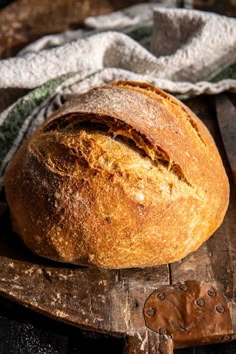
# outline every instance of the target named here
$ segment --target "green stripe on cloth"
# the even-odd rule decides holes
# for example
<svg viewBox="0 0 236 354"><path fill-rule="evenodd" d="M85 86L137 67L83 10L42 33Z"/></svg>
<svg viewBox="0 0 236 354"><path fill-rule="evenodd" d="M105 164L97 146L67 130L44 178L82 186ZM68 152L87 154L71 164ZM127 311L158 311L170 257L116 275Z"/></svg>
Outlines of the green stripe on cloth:
<svg viewBox="0 0 236 354"><path fill-rule="evenodd" d="M125 31L127 35L128 35L133 39L139 42L141 42L144 40L142 39L149 38L150 40L152 34L153 26L151 25L147 25L149 26L142 26L134 28L131 30Z"/></svg>
<svg viewBox="0 0 236 354"><path fill-rule="evenodd" d="M215 83L213 82L218 82L225 79L236 79L236 63L233 64L227 67L222 69L219 73L212 77L209 81Z"/></svg>
<svg viewBox="0 0 236 354"><path fill-rule="evenodd" d="M66 74L55 79L51 80L39 87L35 89L25 96L19 99L12 109L8 114L6 118L0 127L0 163L1 165L5 157L12 146L19 133L19 131L22 127L25 121L36 108L48 97L54 92L56 88L68 78L73 74Z"/></svg>

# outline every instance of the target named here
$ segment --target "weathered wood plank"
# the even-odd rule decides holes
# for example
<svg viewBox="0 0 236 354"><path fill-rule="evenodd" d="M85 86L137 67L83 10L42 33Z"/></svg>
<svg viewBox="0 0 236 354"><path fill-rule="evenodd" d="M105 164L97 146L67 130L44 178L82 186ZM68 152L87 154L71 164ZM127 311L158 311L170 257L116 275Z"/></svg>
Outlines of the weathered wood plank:
<svg viewBox="0 0 236 354"><path fill-rule="evenodd" d="M124 350L124 354L158 354L156 353L165 354L172 354L174 353L173 342L171 338L165 335L160 335L147 329L143 332L138 333L133 336L128 337L126 343Z"/></svg>
<svg viewBox="0 0 236 354"><path fill-rule="evenodd" d="M143 331L145 327L143 317L143 310L144 304L148 296L158 287L164 285L168 285L170 281L169 276L169 269L168 265L163 265L159 267L150 267L143 269L124 269L119 271L120 275L120 280L124 285L127 291L127 308L129 308L129 320L127 323L127 333L133 335L134 333Z"/></svg>
<svg viewBox="0 0 236 354"><path fill-rule="evenodd" d="M225 295L230 304L232 311L232 315L234 330L236 333L236 202L236 188L232 181L232 177L225 152L222 143L220 134L217 128L215 113L213 109L213 99L208 98L204 100L202 97L194 100L190 104L191 107L205 123L213 136L219 149L227 170L231 183L231 190L230 205L222 225L208 241L202 245L198 251L191 254L181 261L171 265L171 278L173 283L190 279L203 280L211 283L220 291Z"/></svg>
<svg viewBox="0 0 236 354"><path fill-rule="evenodd" d="M10 231L8 218L4 215L4 221L0 222L1 227L0 234L0 293L51 317L85 328L102 332L107 332L119 335L132 334L145 329L145 325L142 311L145 300L154 289L164 284L169 284L169 270L167 265L142 269L108 270L64 265L45 260L31 254Z"/></svg>
<svg viewBox="0 0 236 354"><path fill-rule="evenodd" d="M216 101L216 105L217 119L222 139L227 156L231 169L234 180L234 183L236 183L236 151L235 147L236 137L236 109L233 103L226 94L222 94L217 96Z"/></svg>

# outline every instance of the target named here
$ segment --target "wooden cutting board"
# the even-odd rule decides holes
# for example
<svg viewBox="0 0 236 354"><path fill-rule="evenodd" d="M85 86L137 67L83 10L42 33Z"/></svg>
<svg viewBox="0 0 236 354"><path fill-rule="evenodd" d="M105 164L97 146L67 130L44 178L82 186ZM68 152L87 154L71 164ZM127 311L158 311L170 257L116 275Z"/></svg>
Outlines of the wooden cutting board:
<svg viewBox="0 0 236 354"><path fill-rule="evenodd" d="M9 216L7 210L0 219L0 294L46 315L88 330L103 332L117 336L127 336L126 353L173 353L173 345L170 334L174 335L174 345L178 347L217 341L228 341L235 338L236 328L236 187L231 183L231 199L229 208L223 224L220 228L199 250L176 263L142 269L109 270L80 267L55 263L38 257L32 254L22 245L20 240L12 233ZM174 296L174 301L185 304L186 297L190 292L193 298L196 294L196 285L204 292L204 296L193 300L192 323L197 322L204 310L208 314L211 324L204 321L198 325L201 329L199 339L183 343L177 341L174 333L169 333L168 328L158 328L158 321L162 324L164 315L161 309L160 301L164 301ZM210 130L217 144L229 175L231 182L232 178L218 128L212 99L203 97L190 100L186 103L199 115ZM231 331L226 325L225 333L219 337L214 331L216 323L230 315L233 328ZM214 306L213 310L208 308L211 300ZM176 307L170 314L170 318L175 311ZM226 303L222 303L224 294ZM205 335L209 328L211 333ZM186 326L181 329L187 332ZM170 300L170 307L174 302ZM179 308L180 315L183 309Z"/></svg>

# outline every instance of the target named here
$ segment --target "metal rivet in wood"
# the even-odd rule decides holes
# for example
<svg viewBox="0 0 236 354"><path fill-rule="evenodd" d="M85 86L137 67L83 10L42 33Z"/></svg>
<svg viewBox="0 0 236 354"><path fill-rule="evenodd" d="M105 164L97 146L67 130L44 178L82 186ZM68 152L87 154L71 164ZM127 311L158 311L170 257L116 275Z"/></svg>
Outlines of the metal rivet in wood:
<svg viewBox="0 0 236 354"><path fill-rule="evenodd" d="M159 332L161 335L165 335L167 332L165 328L161 328L160 327Z"/></svg>
<svg viewBox="0 0 236 354"><path fill-rule="evenodd" d="M154 316L156 312L157 311L153 308L149 308L146 310L146 314L149 316Z"/></svg>
<svg viewBox="0 0 236 354"><path fill-rule="evenodd" d="M158 293L157 296L158 299L163 300L165 299L165 294L161 293Z"/></svg>
<svg viewBox="0 0 236 354"><path fill-rule="evenodd" d="M196 302L197 304L197 305L201 307L205 305L205 300L203 298L199 298L199 300L198 298Z"/></svg>
<svg viewBox="0 0 236 354"><path fill-rule="evenodd" d="M216 306L216 311L220 313L224 313L225 310L223 306Z"/></svg>
<svg viewBox="0 0 236 354"><path fill-rule="evenodd" d="M180 284L179 287L181 290L186 291L188 290L188 288L186 284Z"/></svg>
<svg viewBox="0 0 236 354"><path fill-rule="evenodd" d="M210 289L209 291L208 289L208 295L211 297L215 297L216 296L216 292L214 290Z"/></svg>

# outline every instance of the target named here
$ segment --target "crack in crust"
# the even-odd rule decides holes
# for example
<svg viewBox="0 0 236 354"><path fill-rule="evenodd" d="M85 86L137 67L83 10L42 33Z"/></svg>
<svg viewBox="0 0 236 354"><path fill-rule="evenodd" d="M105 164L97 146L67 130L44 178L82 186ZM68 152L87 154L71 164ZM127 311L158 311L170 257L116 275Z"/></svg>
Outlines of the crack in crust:
<svg viewBox="0 0 236 354"><path fill-rule="evenodd" d="M105 130L116 138L117 135L129 140L123 140L125 144L130 141L134 143L136 147L144 152L152 161L160 163L170 171L177 175L177 177L189 186L193 187L186 178L180 166L171 159L167 152L160 147L155 145L144 135L139 132L131 126L120 120L109 116L93 114L94 113L87 114L78 112L78 113L61 117L51 121L43 128L43 133L48 133L54 131L68 132L73 132L74 134L82 129L84 123L91 124L90 129L94 131L98 129L97 125L100 125L100 129Z"/></svg>
<svg viewBox="0 0 236 354"><path fill-rule="evenodd" d="M186 119L192 127L202 143L206 147L208 146L207 145L196 123L192 118L193 114L197 120L198 119L191 111L191 115L188 108L181 102L176 100L173 96L169 95L168 95L163 91L153 86L149 85L145 83L133 82L131 82L119 81L114 84L117 86L123 88L134 90L134 89L148 96L149 96L151 92L153 95L154 93L153 98L161 97L164 99L163 104L167 100L174 106L179 109L180 107L182 110L182 114L183 112Z"/></svg>

